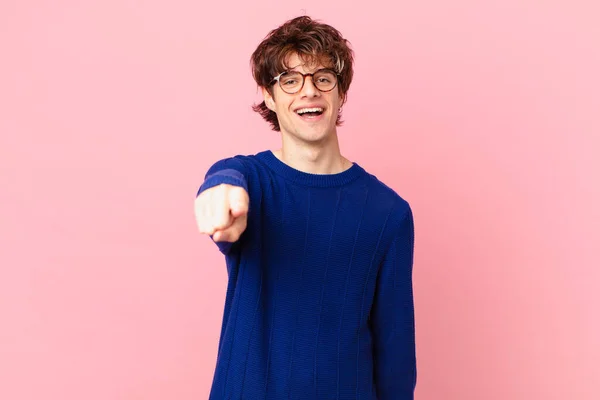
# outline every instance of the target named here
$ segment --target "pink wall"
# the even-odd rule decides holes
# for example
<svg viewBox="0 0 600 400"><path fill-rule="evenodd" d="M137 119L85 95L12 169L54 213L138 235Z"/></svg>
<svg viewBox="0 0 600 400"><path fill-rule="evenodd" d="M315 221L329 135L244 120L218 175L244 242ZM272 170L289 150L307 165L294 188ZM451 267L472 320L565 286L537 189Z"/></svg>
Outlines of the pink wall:
<svg viewBox="0 0 600 400"><path fill-rule="evenodd" d="M145 1L3 0L0 11L0 400L189 400L206 398L212 377L225 287L225 270L221 256L208 239L197 234L193 214L193 197L207 167L220 157L278 147L278 137L248 108L259 95L249 73L248 57L267 31L304 11L339 28L353 42L357 58L355 78L345 110L346 126L340 130L344 152L381 178L412 203L416 222L415 278L419 375L418 400L600 399L599 236L600 31L598 2L513 0L473 1L368 2L366 8L350 8L348 1L259 2Z"/></svg>

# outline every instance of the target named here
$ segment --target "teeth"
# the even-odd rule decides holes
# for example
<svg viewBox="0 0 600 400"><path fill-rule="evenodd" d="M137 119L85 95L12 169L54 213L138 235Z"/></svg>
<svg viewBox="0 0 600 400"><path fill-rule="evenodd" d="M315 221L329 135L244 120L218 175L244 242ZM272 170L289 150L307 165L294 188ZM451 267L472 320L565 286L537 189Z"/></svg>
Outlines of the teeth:
<svg viewBox="0 0 600 400"><path fill-rule="evenodd" d="M323 109L321 108L304 108L296 111L298 114L302 114L308 112L323 112Z"/></svg>

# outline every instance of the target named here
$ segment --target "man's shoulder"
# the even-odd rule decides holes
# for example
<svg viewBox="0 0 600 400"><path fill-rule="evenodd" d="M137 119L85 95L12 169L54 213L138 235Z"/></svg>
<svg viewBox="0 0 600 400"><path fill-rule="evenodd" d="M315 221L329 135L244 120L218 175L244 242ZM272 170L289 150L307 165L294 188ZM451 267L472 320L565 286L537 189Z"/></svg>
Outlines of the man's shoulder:
<svg viewBox="0 0 600 400"><path fill-rule="evenodd" d="M212 162L211 169L218 168L223 168L244 169L259 164L261 158L263 158L268 150L252 153L237 153L226 156L222 156L218 158Z"/></svg>
<svg viewBox="0 0 600 400"><path fill-rule="evenodd" d="M389 183L384 181L374 174L365 170L367 185L370 193L369 196L373 202L372 204L390 207L395 218L403 218L411 208L410 204L406 197L397 190L392 187Z"/></svg>
<svg viewBox="0 0 600 400"><path fill-rule="evenodd" d="M374 191L375 195L382 199L386 199L395 203L402 204L408 206L408 201L400 192L395 189L386 181L385 182L377 176L369 171L365 170L367 176L367 180L368 184L370 190Z"/></svg>

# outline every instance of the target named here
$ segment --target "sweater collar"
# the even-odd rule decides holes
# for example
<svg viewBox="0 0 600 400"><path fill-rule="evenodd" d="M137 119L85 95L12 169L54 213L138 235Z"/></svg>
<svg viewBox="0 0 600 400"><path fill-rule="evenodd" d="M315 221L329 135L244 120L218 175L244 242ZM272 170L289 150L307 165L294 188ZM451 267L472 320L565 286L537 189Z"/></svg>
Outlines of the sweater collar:
<svg viewBox="0 0 600 400"><path fill-rule="evenodd" d="M361 176L366 174L366 171L354 161L351 167L339 173L331 174L316 174L304 172L291 167L276 157L271 150L266 150L257 154L257 157L262 161L273 171L284 178L293 182L308 186L321 187L332 187L341 186L349 183Z"/></svg>

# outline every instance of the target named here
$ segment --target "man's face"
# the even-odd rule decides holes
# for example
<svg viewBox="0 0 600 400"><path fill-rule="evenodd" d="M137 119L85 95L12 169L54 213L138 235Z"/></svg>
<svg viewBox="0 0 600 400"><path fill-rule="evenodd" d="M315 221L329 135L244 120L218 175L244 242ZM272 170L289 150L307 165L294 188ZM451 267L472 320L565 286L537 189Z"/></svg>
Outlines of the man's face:
<svg viewBox="0 0 600 400"><path fill-rule="evenodd" d="M301 90L293 94L286 93L277 82L272 86L273 92L273 97L265 89L263 93L267 107L276 113L282 134L303 142L322 142L336 133L336 122L341 104L341 98L339 92L339 85L335 86L333 90L326 92L321 91L316 87L312 77L306 77ZM306 65L297 54L292 54L288 60L290 71L297 71L303 73L311 73L326 67L320 64L314 65ZM307 108L320 110L316 113L303 113Z"/></svg>

